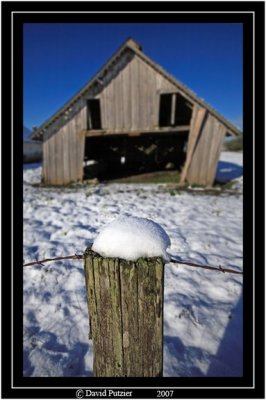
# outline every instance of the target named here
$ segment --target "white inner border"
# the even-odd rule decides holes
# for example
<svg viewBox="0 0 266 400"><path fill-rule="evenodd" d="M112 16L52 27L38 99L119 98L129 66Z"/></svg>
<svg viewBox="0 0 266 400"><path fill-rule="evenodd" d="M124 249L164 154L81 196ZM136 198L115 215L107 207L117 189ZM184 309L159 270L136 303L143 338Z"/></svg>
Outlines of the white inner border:
<svg viewBox="0 0 266 400"><path fill-rule="evenodd" d="M73 14L114 14L129 13L129 11L47 11L38 12L36 11L13 11L11 14L11 183L11 205L12 209L11 214L11 225L13 228L13 143L14 134L13 123L13 65L14 60L13 53L13 14L41 14L64 14L68 13ZM90 387L82 387L82 389L101 390L105 388L112 389L122 389L129 392L132 389L166 389L170 390L187 389L254 389L255 373L255 299L254 295L255 291L255 275L254 271L255 259L255 253L253 259L254 263L253 268L253 367L253 386L242 387L186 387L159 386L157 387L136 387L112 386ZM13 334L13 319L14 315L13 308L13 235L11 238L11 389L63 389L67 388L74 389L78 389L81 387L65 386L50 387L46 386L30 387L26 387L14 386L13 372L12 365L14 355L13 346L14 335ZM241 13L252 14L253 20L253 122L253 163L255 159L255 142L254 138L255 126L255 78L254 74L255 70L255 11L222 11L222 13L229 14L237 14ZM216 12L208 11L171 11L172 14L198 14L202 13L206 14L217 14ZM169 14L170 11L130 11L131 14ZM253 171L253 204L255 204L255 168ZM255 231L254 206L253 208L253 227L254 231L253 240L253 253L255 246Z"/></svg>

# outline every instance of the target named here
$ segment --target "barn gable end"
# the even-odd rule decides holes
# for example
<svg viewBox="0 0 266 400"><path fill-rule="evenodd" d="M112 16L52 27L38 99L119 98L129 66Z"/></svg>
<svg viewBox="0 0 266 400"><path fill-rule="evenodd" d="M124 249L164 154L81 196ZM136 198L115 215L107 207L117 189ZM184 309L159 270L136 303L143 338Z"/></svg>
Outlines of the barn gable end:
<svg viewBox="0 0 266 400"><path fill-rule="evenodd" d="M171 138L177 147L183 146L188 141L186 157L182 173L181 180L206 185L212 185L223 139L225 133L236 134L240 133L237 129L190 91L163 70L143 53L140 46L130 38L105 65L93 79L64 106L38 129L33 134L32 139L43 137L43 178L45 183L59 185L83 179L83 164L86 147L95 148L95 138L117 136L126 143L124 137L131 137L133 142L136 137L144 137ZM139 148L136 147L136 154L140 154Z"/></svg>

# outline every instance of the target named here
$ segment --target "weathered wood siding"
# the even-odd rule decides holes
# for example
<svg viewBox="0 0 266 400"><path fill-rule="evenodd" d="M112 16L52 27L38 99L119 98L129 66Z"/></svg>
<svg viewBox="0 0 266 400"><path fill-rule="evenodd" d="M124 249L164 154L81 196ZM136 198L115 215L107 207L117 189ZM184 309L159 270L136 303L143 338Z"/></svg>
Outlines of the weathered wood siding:
<svg viewBox="0 0 266 400"><path fill-rule="evenodd" d="M85 106L79 111L73 117L62 126L61 126L57 132L47 137L44 135L43 150L43 174L44 182L48 184L59 185L66 184L73 181L83 180L83 164L85 140L84 135L82 132L86 127L86 119L87 115Z"/></svg>
<svg viewBox="0 0 266 400"><path fill-rule="evenodd" d="M44 144L43 175L45 183L59 185L66 184L72 181L83 180L83 164L85 141L82 131L87 129L87 98L100 98L102 129L109 133L129 132L140 130L153 130L158 128L160 92L167 91L176 91L176 87L168 80L161 75L152 67L136 56L126 54L116 62L108 72L107 84L101 90L93 88L76 104L77 111L83 103L82 110L75 112L70 112L68 121L64 122L62 117L51 126L44 135Z"/></svg>
<svg viewBox="0 0 266 400"><path fill-rule="evenodd" d="M84 267L90 325L90 337L93 341L93 350L94 356L93 365L94 377L155 377L162 376L163 370L163 303L164 281L164 262L160 257L146 258L140 258L136 261L129 261L116 258L104 258L88 248L85 252L85 260Z"/></svg>
<svg viewBox="0 0 266 400"><path fill-rule="evenodd" d="M131 51L126 51L110 64L100 79L96 80L71 107L55 119L45 130L43 148L43 178L45 183L59 185L68 183L72 181L83 180L83 166L85 139L83 131L88 129L87 122L87 99L100 99L101 119L102 130L98 133L106 135L110 134L127 133L137 136L140 132L159 131L159 120L160 94L178 92L186 98L187 96L168 78L151 64ZM194 109L190 126L187 159L183 171L182 180L203 185L212 185L215 177L216 168L224 136L226 132L225 126L210 113L206 114L206 109L190 101ZM174 120L173 111L170 119ZM176 101L174 96L172 101Z"/></svg>
<svg viewBox="0 0 266 400"><path fill-rule="evenodd" d="M189 136L188 141L187 151L185 163L182 172L180 182L182 183L185 181L187 174L193 155L194 150L197 143L197 140L200 134L202 128L204 124L204 120L206 116L206 109L203 108L196 105L194 105L193 110L190 126Z"/></svg>
<svg viewBox="0 0 266 400"><path fill-rule="evenodd" d="M216 118L209 114L206 118L198 138L188 170L186 179L191 184L195 183L197 184L211 186L214 182L217 165L222 145L226 131L226 129Z"/></svg>
<svg viewBox="0 0 266 400"><path fill-rule="evenodd" d="M127 131L146 130L152 130L158 128L160 92L164 91L168 92L177 90L175 86L168 80L161 75L153 68L135 55L125 66L124 60L121 60L121 67L119 67L119 63L115 66L112 72L113 76L109 83L97 96L101 102L102 128L106 131L116 133Z"/></svg>

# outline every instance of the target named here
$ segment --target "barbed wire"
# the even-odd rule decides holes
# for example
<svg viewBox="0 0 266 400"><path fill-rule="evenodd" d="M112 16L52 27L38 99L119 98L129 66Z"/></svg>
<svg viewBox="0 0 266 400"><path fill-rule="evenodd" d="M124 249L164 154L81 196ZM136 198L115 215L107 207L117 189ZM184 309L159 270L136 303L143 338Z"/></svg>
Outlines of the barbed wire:
<svg viewBox="0 0 266 400"><path fill-rule="evenodd" d="M191 267L195 267L205 269L212 270L218 272L239 274L243 275L243 273L242 271L238 271L226 268L223 268L220 264L218 267L214 267L209 265L201 265L189 262L182 261L176 260L171 258L170 262L174 263L191 266Z"/></svg>
<svg viewBox="0 0 266 400"><path fill-rule="evenodd" d="M173 263L199 268L206 269L218 272L227 273L231 273L236 274L243 275L242 271L233 270L233 269L224 268L220 265L217 267L212 266L208 265L202 265L190 262L175 259L171 257L170 262ZM38 265L43 266L43 262L44 263L52 261L58 261L70 259L76 260L80 260L85 258L84 254L80 255L81 254L76 254L74 255L66 256L51 258L49 258L41 260L37 260L29 263L23 264L23 268L24 267L35 265Z"/></svg>
<svg viewBox="0 0 266 400"><path fill-rule="evenodd" d="M36 260L36 261L24 264L23 263L23 267L25 267L35 265L39 265L43 266L43 262L44 263L52 261L59 261L69 259L75 259L79 260L84 258L84 255L80 255L76 254L74 255L66 256L62 256L53 258L49 258L41 260Z"/></svg>

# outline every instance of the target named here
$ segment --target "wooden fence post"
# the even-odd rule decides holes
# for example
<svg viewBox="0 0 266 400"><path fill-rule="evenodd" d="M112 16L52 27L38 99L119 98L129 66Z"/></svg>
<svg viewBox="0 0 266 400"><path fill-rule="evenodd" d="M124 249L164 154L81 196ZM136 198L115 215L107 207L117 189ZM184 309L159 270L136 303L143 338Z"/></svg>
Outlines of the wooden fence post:
<svg viewBox="0 0 266 400"><path fill-rule="evenodd" d="M88 306L90 323L90 337L93 341L93 348L94 358L93 367L94 377L107 377L111 376L118 377L151 377L162 376L163 372L163 301L164 279L164 262L160 257L148 258L140 258L135 262L114 258L104 258L88 248L85 253L85 264L84 264Z"/></svg>

